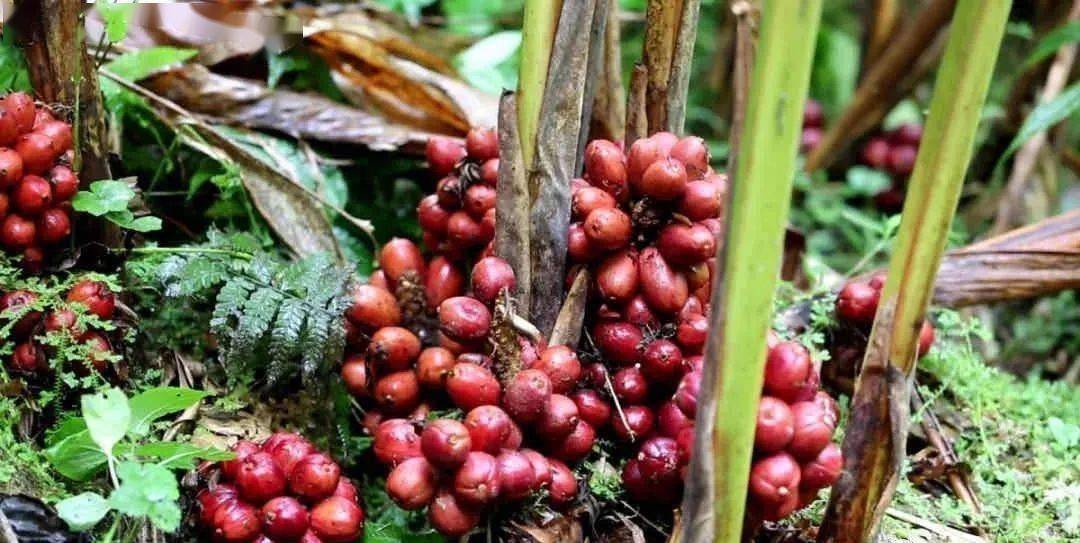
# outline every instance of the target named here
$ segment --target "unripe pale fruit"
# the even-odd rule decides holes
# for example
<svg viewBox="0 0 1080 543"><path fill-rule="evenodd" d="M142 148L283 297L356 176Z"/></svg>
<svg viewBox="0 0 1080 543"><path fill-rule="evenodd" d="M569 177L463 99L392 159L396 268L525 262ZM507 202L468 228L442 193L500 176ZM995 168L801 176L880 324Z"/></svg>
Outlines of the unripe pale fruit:
<svg viewBox="0 0 1080 543"><path fill-rule="evenodd" d="M313 507L310 513L310 521L311 531L326 543L350 543L359 539L363 535L364 511L354 502L341 497L333 496Z"/></svg>
<svg viewBox="0 0 1080 543"><path fill-rule="evenodd" d="M560 439L569 434L575 427L579 419L579 413L576 403L568 397L561 394L552 394L545 409L536 423L535 428L536 433L543 439Z"/></svg>
<svg viewBox="0 0 1080 543"><path fill-rule="evenodd" d="M590 182L619 200L623 200L627 194L627 168L623 158L623 153L616 144L606 140L593 140L585 149L585 170Z"/></svg>
<svg viewBox="0 0 1080 543"><path fill-rule="evenodd" d="M621 251L605 258L595 270L597 291L605 301L619 304L626 303L638 293L639 285L639 275L637 262L630 251Z"/></svg>
<svg viewBox="0 0 1080 543"><path fill-rule="evenodd" d="M453 484L453 492L455 497L466 506L476 508L482 508L494 502L500 492L500 477L497 458L485 452L475 451L469 453L465 461L454 475Z"/></svg>
<svg viewBox="0 0 1080 543"><path fill-rule="evenodd" d="M465 145L468 157L474 161L481 162L499 157L498 137L497 132L492 128L472 128L466 135Z"/></svg>
<svg viewBox="0 0 1080 543"><path fill-rule="evenodd" d="M664 339L658 339L649 344L644 351L641 361L641 373L649 380L659 383L673 383L681 376L683 359L681 351L674 342Z"/></svg>
<svg viewBox="0 0 1080 543"><path fill-rule="evenodd" d="M340 468L329 456L321 453L312 453L297 462L289 474L289 487L292 493L300 497L309 503L313 503L332 495L337 486L341 475Z"/></svg>
<svg viewBox="0 0 1080 543"><path fill-rule="evenodd" d="M815 458L801 466L801 478L800 483L804 488L817 489L828 487L835 483L843 469L843 458L840 446L830 442Z"/></svg>
<svg viewBox="0 0 1080 543"><path fill-rule="evenodd" d="M765 393L789 403L793 403L798 400L803 391L811 380L815 369L810 357L809 351L799 343L792 341L781 342L781 343L769 350L766 362L764 385Z"/></svg>
<svg viewBox="0 0 1080 543"><path fill-rule="evenodd" d="M445 537L458 538L467 534L480 523L480 514L458 502L453 493L448 487L438 491L434 500L428 510L428 518L433 528Z"/></svg>
<svg viewBox="0 0 1080 543"><path fill-rule="evenodd" d="M572 216L574 221L584 221L593 210L605 208L615 208L617 205L615 198L602 189L595 187L586 187L574 192L572 199Z"/></svg>
<svg viewBox="0 0 1080 543"><path fill-rule="evenodd" d="M426 145L425 153L430 169L438 176L443 176L448 175L453 172L458 162L466 157L466 147L458 140L452 138L436 136L429 139Z"/></svg>
<svg viewBox="0 0 1080 543"><path fill-rule="evenodd" d="M656 245L660 253L668 263L678 266L689 266L703 262L715 256L716 247L715 238L711 232L705 226L697 224L687 225L676 223L667 226L660 232Z"/></svg>
<svg viewBox="0 0 1080 543"><path fill-rule="evenodd" d="M689 296L689 289L685 276L671 267L655 247L646 247L638 257L639 279L641 283L641 291L646 301L653 310L659 313L671 315L678 312L686 302Z"/></svg>
<svg viewBox="0 0 1080 543"><path fill-rule="evenodd" d="M357 398L365 398L370 396L371 392L370 388L372 376L368 370L366 362L363 357L357 356L352 356L342 365L341 376L346 390L353 396Z"/></svg>
<svg viewBox="0 0 1080 543"><path fill-rule="evenodd" d="M794 418L792 412L787 403L769 396L763 396L759 403L757 415L754 442L755 450L762 453L773 453L784 449L791 441L794 435Z"/></svg>
<svg viewBox="0 0 1080 543"><path fill-rule="evenodd" d="M621 417L618 411L613 412L611 421L616 438L626 442L635 442L650 434L655 427L656 421L653 411L648 407L640 405L623 406Z"/></svg>
<svg viewBox="0 0 1080 543"><path fill-rule="evenodd" d="M234 482L240 497L245 501L253 504L260 505L272 498L284 494L287 482L285 475L274 461L271 455L265 452L257 452L247 456L240 464Z"/></svg>
<svg viewBox="0 0 1080 543"><path fill-rule="evenodd" d="M393 416L400 416L408 413L417 407L420 402L420 389L418 380L414 371L409 370L387 374L376 381L373 393L375 400L386 413Z"/></svg>
<svg viewBox="0 0 1080 543"><path fill-rule="evenodd" d="M606 251L619 249L628 246L632 233L632 226L630 218L627 214L616 208L600 208L591 212L584 222L584 232L591 246Z"/></svg>
<svg viewBox="0 0 1080 543"><path fill-rule="evenodd" d="M595 429L586 422L579 420L573 431L562 439L549 442L549 451L552 457L567 462L578 462L585 458L592 450L596 438Z"/></svg>
<svg viewBox="0 0 1080 543"><path fill-rule="evenodd" d="M444 469L454 469L460 466L465 460L472 448L469 430L460 422L450 419L438 419L427 424L421 434L421 450L425 457L434 465Z"/></svg>
<svg viewBox="0 0 1080 543"><path fill-rule="evenodd" d="M548 376L552 384L552 392L560 394L567 394L573 390L581 377L582 369L580 361L573 350L563 345L557 345L548 348L543 351L535 364L531 365L531 369L540 370Z"/></svg>
<svg viewBox="0 0 1080 543"><path fill-rule="evenodd" d="M367 351L367 357L380 371L400 371L408 369L420 354L421 346L419 338L406 328L393 326L378 329L372 336Z"/></svg>
<svg viewBox="0 0 1080 543"><path fill-rule="evenodd" d="M374 330L388 326L395 326L401 322L401 312L396 299L389 291L372 285L360 285L353 290L351 304L345 315L354 323L368 330Z"/></svg>
<svg viewBox="0 0 1080 543"><path fill-rule="evenodd" d="M386 489L388 494L398 506L406 510L418 510L430 504L434 497L437 488L438 480L436 470L425 457L415 457L404 460L389 473L386 480Z"/></svg>
<svg viewBox="0 0 1080 543"><path fill-rule="evenodd" d="M638 348L644 337L640 327L626 322L600 322L594 328L593 340L605 358L619 365L631 365L637 363L641 357L641 352Z"/></svg>
<svg viewBox="0 0 1080 543"><path fill-rule="evenodd" d="M507 385L506 392L503 396L503 407L513 420L526 424L535 422L539 419L547 405L552 393L552 383L549 377L541 371L532 369L527 369L519 372Z"/></svg>
<svg viewBox="0 0 1080 543"><path fill-rule="evenodd" d="M595 428L603 428L609 421L612 414L612 410L611 406L599 393L594 390L588 389L581 389L574 392L570 397L574 402L577 408L580 420L583 420Z"/></svg>
<svg viewBox="0 0 1080 543"><path fill-rule="evenodd" d="M453 297L463 295L465 287L465 275L455 264L445 257L436 255L429 264L425 279L425 295L429 307L438 307L444 301Z"/></svg>
<svg viewBox="0 0 1080 543"><path fill-rule="evenodd" d="M466 342L482 340L487 336L491 321L491 313L484 304L477 299L463 296L457 296L446 300L440 304L438 311L441 331L453 339Z"/></svg>
<svg viewBox="0 0 1080 543"><path fill-rule="evenodd" d="M535 473L532 465L527 456L518 451L510 450L503 450L496 458L499 477L499 487L500 497L505 500L512 501L522 500L534 490Z"/></svg>
<svg viewBox="0 0 1080 543"><path fill-rule="evenodd" d="M263 534L276 542L288 543L298 541L307 532L309 525L309 515L307 509L298 501L294 497L282 496L272 499L264 504L261 510Z"/></svg>
<svg viewBox="0 0 1080 543"><path fill-rule="evenodd" d="M702 138L694 136L688 136L679 140L671 149L670 154L671 158L678 160L683 164L688 174L690 179L700 179L705 175L709 167L709 152L706 143Z"/></svg>
<svg viewBox="0 0 1080 543"><path fill-rule="evenodd" d="M501 292L505 289L512 293L516 285L514 271L506 261L497 257L486 257L477 262L473 269L471 277L472 281L473 295L482 302L490 306L494 304Z"/></svg>
<svg viewBox="0 0 1080 543"><path fill-rule="evenodd" d="M384 464L393 467L407 459L422 456L420 445L420 437L411 423L404 419L390 419L380 423L374 432L373 449L377 459Z"/></svg>
<svg viewBox="0 0 1080 543"><path fill-rule="evenodd" d="M479 365L470 363L457 363L446 377L445 387L448 394L455 405L464 410L471 410L482 405L498 405L501 395L501 386L491 371Z"/></svg>
<svg viewBox="0 0 1080 543"><path fill-rule="evenodd" d="M776 505L782 503L793 495L797 495L800 478L800 467L793 457L786 453L778 453L755 461L751 468L749 483L749 493L751 498L760 503L768 505Z"/></svg>
<svg viewBox="0 0 1080 543"><path fill-rule="evenodd" d="M682 196L688 181L688 174L683 164L671 158L655 162L645 170L640 181L635 186L635 192L641 195L646 196L662 201L674 200Z"/></svg>
<svg viewBox="0 0 1080 543"><path fill-rule="evenodd" d="M444 388L446 377L456 363L454 355L448 350L441 347L430 347L423 350L417 359L416 370L418 380L422 387L433 390L440 390Z"/></svg>

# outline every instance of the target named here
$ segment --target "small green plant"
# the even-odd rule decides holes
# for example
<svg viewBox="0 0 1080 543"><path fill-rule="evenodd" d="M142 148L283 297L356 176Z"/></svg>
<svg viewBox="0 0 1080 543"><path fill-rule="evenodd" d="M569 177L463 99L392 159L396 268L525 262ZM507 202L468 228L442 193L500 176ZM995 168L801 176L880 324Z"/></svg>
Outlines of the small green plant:
<svg viewBox="0 0 1080 543"><path fill-rule="evenodd" d="M101 217L123 228L139 232L146 232L160 230L162 222L160 218L149 216L135 217L134 213L129 209L136 197L136 193L131 183L121 180L102 180L91 183L88 191L79 191L72 200L72 207L77 211L84 212L96 217Z"/></svg>

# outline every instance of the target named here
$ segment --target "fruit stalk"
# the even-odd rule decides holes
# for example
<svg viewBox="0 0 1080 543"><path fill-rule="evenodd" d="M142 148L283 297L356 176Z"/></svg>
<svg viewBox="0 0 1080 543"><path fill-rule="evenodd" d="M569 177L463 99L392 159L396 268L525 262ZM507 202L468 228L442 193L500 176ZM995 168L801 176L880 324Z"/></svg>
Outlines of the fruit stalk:
<svg viewBox="0 0 1080 543"><path fill-rule="evenodd" d="M690 542L716 541L733 543L741 540L755 425L753 417L729 416L734 413L751 413L756 410L763 382L766 336L770 323L773 297L781 261L784 232L789 207L803 110L822 4L821 0L806 0L796 9L787 9L782 2L767 2L763 6L761 32L751 83L751 90L727 227L728 237L717 258L718 279L713 290L712 334L707 346L701 421L697 427L698 453L688 481L713 481L712 494L687 492L684 503L684 540ZM712 459L712 472L699 460L706 457Z"/></svg>
<svg viewBox="0 0 1080 543"><path fill-rule="evenodd" d="M851 420L843 447L846 475L835 488L818 541L853 542L872 539L895 489L908 429L910 381L916 367L918 338L972 151L975 133L1009 13L1010 2L981 2L974 0L961 0L957 5L943 62L936 84L924 138L909 185L899 233L853 401Z"/></svg>
<svg viewBox="0 0 1080 543"><path fill-rule="evenodd" d="M541 106L547 81L549 63L556 29L562 5L562 0L526 0L524 7L522 30L521 63L517 93L518 99L518 131L521 137L524 165L532 166L535 154Z"/></svg>

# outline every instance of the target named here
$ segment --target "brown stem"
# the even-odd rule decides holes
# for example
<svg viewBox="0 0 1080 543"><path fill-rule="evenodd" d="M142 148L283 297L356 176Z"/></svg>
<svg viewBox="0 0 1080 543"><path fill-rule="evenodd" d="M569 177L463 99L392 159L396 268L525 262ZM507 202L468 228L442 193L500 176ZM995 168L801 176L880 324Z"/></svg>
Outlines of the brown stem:
<svg viewBox="0 0 1080 543"><path fill-rule="evenodd" d="M684 0L648 0L646 12L646 25L642 59L648 71L646 98L646 111L648 122L648 134L667 129L667 99L678 32L679 20Z"/></svg>
<svg viewBox="0 0 1080 543"><path fill-rule="evenodd" d="M730 8L736 19L735 57L733 68L733 77L731 127L729 139L728 172L734 172L740 144L740 137L745 118L749 94L750 79L754 60L756 31L760 11L755 0L733 0Z"/></svg>
<svg viewBox="0 0 1080 543"><path fill-rule="evenodd" d="M847 145L865 133L863 117L876 110L892 108L888 101L894 96L891 91L901 82L927 48L934 42L937 35L950 19L957 0L930 0L916 16L902 30L876 63L872 67L858 87L852 100L840 117L826 132L820 144L812 150L807 158L805 169L811 171L827 167Z"/></svg>
<svg viewBox="0 0 1080 543"><path fill-rule="evenodd" d="M607 139L613 141L623 140L626 132L626 98L622 83L622 67L620 43L621 33L618 2L614 0L609 0L603 47L603 68L599 86L596 91L589 134L591 139Z"/></svg>
<svg viewBox="0 0 1080 543"><path fill-rule="evenodd" d="M530 197L527 175L523 163L521 146L518 131L515 94L508 92L501 96L499 114L499 141L500 153L499 170L500 188L497 192L496 213L498 217L495 238L495 253L510 264L517 280L516 299L520 307L529 308L531 298L530 230L529 209Z"/></svg>
<svg viewBox="0 0 1080 543"><path fill-rule="evenodd" d="M648 122L645 109L648 71L643 64L635 64L631 73L631 80L626 113L627 117L626 123L625 146L627 150L638 139L645 137L648 132Z"/></svg>
<svg viewBox="0 0 1080 543"><path fill-rule="evenodd" d="M674 48L667 97L666 130L678 134L683 133L694 49L700 12L700 0L682 0L682 5Z"/></svg>
<svg viewBox="0 0 1080 543"><path fill-rule="evenodd" d="M902 8L897 0L874 0L865 41L866 45L863 61L863 71L866 72L866 67L874 65L888 46L898 27Z"/></svg>

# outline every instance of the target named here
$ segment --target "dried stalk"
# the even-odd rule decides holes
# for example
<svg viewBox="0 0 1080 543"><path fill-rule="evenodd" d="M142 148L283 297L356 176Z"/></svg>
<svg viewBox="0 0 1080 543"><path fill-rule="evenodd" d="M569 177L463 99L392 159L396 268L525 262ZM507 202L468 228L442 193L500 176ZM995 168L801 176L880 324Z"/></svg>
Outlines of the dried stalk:
<svg viewBox="0 0 1080 543"><path fill-rule="evenodd" d="M679 29L679 21L684 0L648 0L646 12L646 25L642 59L648 73L646 95L646 112L649 134L666 129L667 123L669 85L672 72L672 60L674 56Z"/></svg>
<svg viewBox="0 0 1080 543"><path fill-rule="evenodd" d="M845 468L831 495L829 506L819 534L819 542L857 543L873 539L897 484L900 466L904 458L909 419L911 379L915 369L918 337L946 241L948 226L953 218L972 151L979 114L984 103L1009 12L1009 2L985 4L977 0L959 0L937 81L924 139L908 189L898 237L856 388L843 447Z"/></svg>
<svg viewBox="0 0 1080 543"><path fill-rule="evenodd" d="M887 48L878 62L873 65L857 89L852 100L842 114L826 132L820 144L812 150L807 158L805 169L811 171L827 167L846 146L865 133L858 130L864 116L880 108L886 103L891 90L897 86L923 53L934 41L935 37L947 23L957 0L929 0L915 18L908 23Z"/></svg>
<svg viewBox="0 0 1080 543"><path fill-rule="evenodd" d="M499 188L497 192L496 213L495 254L509 263L515 274L517 287L515 297L519 307L529 308L532 288L530 254L530 227L529 210L530 196L527 176L522 160L522 149L518 134L516 103L515 96L508 92L501 96L499 115L499 144L500 150L499 173Z"/></svg>
<svg viewBox="0 0 1080 543"><path fill-rule="evenodd" d="M890 43L898 27L901 9L898 0L874 0L865 42L865 51L862 63L864 72L868 66L873 66Z"/></svg>
<svg viewBox="0 0 1080 543"><path fill-rule="evenodd" d="M632 68L629 94L626 115L626 123L625 146L628 150L633 142L648 135L648 122L645 109L648 72L644 65L638 63Z"/></svg>
<svg viewBox="0 0 1080 543"><path fill-rule="evenodd" d="M585 312L591 280L591 275L587 269L583 268L577 272L554 325L548 344L553 345L566 345L575 348L579 343L582 332Z"/></svg>
<svg viewBox="0 0 1080 543"><path fill-rule="evenodd" d="M621 33L618 2L614 0L609 0L603 47L603 68L599 86L596 91L593 106L589 134L590 139L604 139L615 141L624 139L626 131L626 98L622 83L622 67L620 43Z"/></svg>
<svg viewBox="0 0 1080 543"><path fill-rule="evenodd" d="M732 78L733 87L732 92L731 129L729 139L728 171L735 171L749 94L750 77L754 61L756 35L760 10L756 0L732 0L731 9L736 21L735 53Z"/></svg>
<svg viewBox="0 0 1080 543"><path fill-rule="evenodd" d="M697 29L700 12L700 0L682 0L682 6L672 60L668 86L666 121L665 130L680 135L684 130L686 107L688 96L689 81L691 76L694 47L696 41Z"/></svg>

